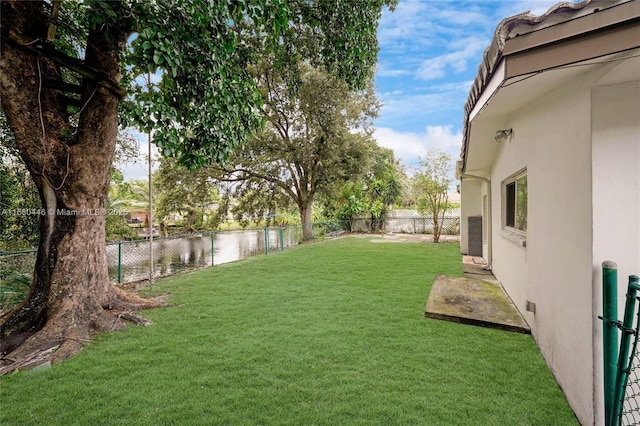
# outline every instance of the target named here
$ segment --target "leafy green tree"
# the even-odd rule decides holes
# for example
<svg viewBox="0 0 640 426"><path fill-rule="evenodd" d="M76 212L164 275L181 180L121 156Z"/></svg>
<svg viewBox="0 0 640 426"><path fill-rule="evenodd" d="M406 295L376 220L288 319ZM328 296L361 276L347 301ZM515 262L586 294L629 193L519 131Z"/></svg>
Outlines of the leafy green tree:
<svg viewBox="0 0 640 426"><path fill-rule="evenodd" d="M371 158L370 162L371 166L359 179L352 179L340 188L337 194L329 198L326 208L334 212L333 215L341 220L348 220L352 230L355 220L360 217L369 216L370 231L378 231L382 230L387 219L389 210L399 197L403 194L405 176L401 167L394 157L392 150L377 147L370 152Z"/></svg>
<svg viewBox="0 0 640 426"><path fill-rule="evenodd" d="M285 203L283 199L273 195L280 194L286 196L297 206L303 228L303 240L312 239L312 208L317 195L360 174L375 143L370 135L371 121L376 116L378 104L371 87L360 91L353 91L342 81L317 68L301 63L300 68L300 82L294 91L283 78L280 73L267 64L262 64L257 71L259 86L264 98L264 109L267 123L264 130L259 132L231 156L227 165L219 168L221 180L237 182L236 191L240 199L252 198L248 205L255 205L261 194L271 199L271 204L262 200L261 205L274 208Z"/></svg>
<svg viewBox="0 0 640 426"><path fill-rule="evenodd" d="M38 194L29 177L27 170L19 159L16 141L12 131L9 127L5 115L0 110L0 251L32 248L38 241L37 227L40 209Z"/></svg>
<svg viewBox="0 0 640 426"><path fill-rule="evenodd" d="M403 193L403 179L404 175L399 164L396 162L392 151L388 149L381 149L376 157L376 160L373 167L373 173L368 184L368 197L370 201L371 209L370 208L371 218L372 230L382 230L387 219L389 209Z"/></svg>
<svg viewBox="0 0 640 426"><path fill-rule="evenodd" d="M179 214L182 218L187 232L202 230L205 223L205 216L208 211L212 211L214 207L220 200L219 192L213 180L209 175L206 168L195 170L189 170L169 157L160 160L160 167L154 175L155 203L155 216L165 228L172 214Z"/></svg>
<svg viewBox="0 0 640 426"><path fill-rule="evenodd" d="M35 187L32 183L24 166L15 155L9 152L0 145L0 250L15 250L33 247L38 242L37 226L40 213L40 207L39 198Z"/></svg>
<svg viewBox="0 0 640 426"><path fill-rule="evenodd" d="M250 222L259 225L264 222L268 227L274 222L278 222L277 218L291 209L294 201L275 184L267 180L254 178L243 181L241 185L235 185L232 195L235 202L232 210L235 219L244 227L248 226Z"/></svg>
<svg viewBox="0 0 640 426"><path fill-rule="evenodd" d="M264 50L275 53L275 63L282 67L299 58L317 65L324 64L330 73L346 80L350 87L364 87L372 76L377 54L376 28L385 0L359 1L284 0L217 0L29 1L7 0L0 3L1 34L0 79L1 102L20 155L37 188L42 207L47 211L73 212L77 214L47 214L39 218L39 244L33 284L25 301L0 320L0 351L18 359L34 351L60 345L53 361L63 359L79 350L92 332L123 328L122 317L113 312L157 305L159 301L146 301L111 285L106 271L105 216L83 214L106 209L120 113L121 124L135 124L145 131L154 130L154 141L165 156L176 156L184 165L195 166L224 159L261 124L261 99L248 68ZM160 82L148 88L139 83L141 74L161 75Z"/></svg>
<svg viewBox="0 0 640 426"><path fill-rule="evenodd" d="M416 196L416 202L417 208L420 213L430 215L433 219L433 242L438 243L441 235L444 218L445 213L448 207L448 190L451 183L451 178L449 177L451 158L441 150L431 149L424 158L420 158L421 169L412 177L412 186Z"/></svg>
<svg viewBox="0 0 640 426"><path fill-rule="evenodd" d="M368 213L370 209L366 200L366 193L363 182L347 182L340 190L337 196L331 198L328 204L325 208L332 212L332 216L340 220L349 222L349 230L353 230L357 219Z"/></svg>
<svg viewBox="0 0 640 426"><path fill-rule="evenodd" d="M112 171L107 204L107 215L105 223L107 241L114 241L126 239L133 239L137 237L137 233L128 226L126 219L127 212L133 200L129 185L124 182L124 176L119 170L114 167Z"/></svg>

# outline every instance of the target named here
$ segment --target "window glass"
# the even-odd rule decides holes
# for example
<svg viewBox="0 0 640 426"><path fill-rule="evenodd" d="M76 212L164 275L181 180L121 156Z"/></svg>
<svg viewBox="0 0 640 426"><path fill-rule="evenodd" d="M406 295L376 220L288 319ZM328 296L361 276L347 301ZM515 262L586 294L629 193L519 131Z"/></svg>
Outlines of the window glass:
<svg viewBox="0 0 640 426"><path fill-rule="evenodd" d="M526 171L516 175L508 180L504 182L504 212L505 216L504 221L505 227L512 228L519 231L526 232L527 228L527 204L528 200L527 179Z"/></svg>
<svg viewBox="0 0 640 426"><path fill-rule="evenodd" d="M506 185L506 226L511 227L515 227L515 216L516 194L516 184L517 183L513 182Z"/></svg>
<svg viewBox="0 0 640 426"><path fill-rule="evenodd" d="M516 229L523 231L527 231L527 178L526 174L517 179L516 184L516 189L517 193L516 198L516 210L515 214L516 218L515 225Z"/></svg>

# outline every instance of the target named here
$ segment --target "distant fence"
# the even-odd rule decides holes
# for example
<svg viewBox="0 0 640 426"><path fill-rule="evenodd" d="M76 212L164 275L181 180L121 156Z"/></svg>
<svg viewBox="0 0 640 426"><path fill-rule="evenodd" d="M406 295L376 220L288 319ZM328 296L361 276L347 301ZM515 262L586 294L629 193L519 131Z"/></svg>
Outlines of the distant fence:
<svg viewBox="0 0 640 426"><path fill-rule="evenodd" d="M107 262L110 280L116 284L128 283L148 279L152 269L154 279L189 270L222 264L252 256L274 252L299 244L302 240L302 225L289 226L203 232L191 234L153 238L153 268L150 268L151 260L150 243L148 239L107 243ZM0 282L8 278L10 274L32 274L37 250L0 252ZM345 222L312 223L313 240L338 236L348 228Z"/></svg>
<svg viewBox="0 0 640 426"><path fill-rule="evenodd" d="M30 249L27 250L0 252L0 282L1 282L9 278L9 276L16 273L21 274L27 274L32 275L36 259L37 249Z"/></svg>
<svg viewBox="0 0 640 426"><path fill-rule="evenodd" d="M394 216L394 211L386 220L381 230L388 232L418 234L422 233L427 234L433 233L433 216L420 215L416 212L412 215L406 214L411 211L402 210L398 216ZM444 217L439 218L442 222L441 234L446 235L458 235L460 228L460 209L453 209L445 212ZM372 218L363 217L352 220L350 229L354 232L369 232L372 228Z"/></svg>
<svg viewBox="0 0 640 426"><path fill-rule="evenodd" d="M299 244L302 240L302 225L292 225L291 226L212 231L153 238L153 268L150 268L151 256L149 239L113 242L107 243L107 263L110 280L116 284L129 283L148 279L152 269L154 279L193 269L207 267L281 250ZM0 252L0 284L14 274L32 275L35 262L37 249L16 251ZM314 239L336 236L345 231L360 232L371 232L371 219L359 218L351 222L339 221L317 223L311 224ZM395 217L391 215L384 224L382 231L400 233L431 233L433 229L432 217L425 216ZM459 230L459 218L456 211L450 211L445 214L442 234L457 234ZM0 292L11 291L0 287Z"/></svg>

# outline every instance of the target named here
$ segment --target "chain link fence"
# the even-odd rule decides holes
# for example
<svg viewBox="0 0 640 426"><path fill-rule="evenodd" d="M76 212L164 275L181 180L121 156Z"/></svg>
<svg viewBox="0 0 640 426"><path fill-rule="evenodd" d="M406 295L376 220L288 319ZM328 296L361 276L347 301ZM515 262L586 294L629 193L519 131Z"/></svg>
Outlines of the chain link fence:
<svg viewBox="0 0 640 426"><path fill-rule="evenodd" d="M300 244L303 239L303 231L300 225L203 232L192 234L153 238L151 251L149 239L113 242L107 243L107 263L110 280L116 285L148 280L152 272L154 279L185 271L213 266L238 260L257 255L267 254ZM22 286L18 292L15 283L24 283L24 276L30 276L33 272L37 250L0 252L0 312L25 296ZM348 228L346 222L325 222L312 224L313 241L338 236ZM22 280L15 280L18 275Z"/></svg>
<svg viewBox="0 0 640 426"><path fill-rule="evenodd" d="M623 425L640 425L640 356L638 352L639 324L636 324L635 333L635 338L629 364L630 367L627 386L626 385L622 408L621 423Z"/></svg>
<svg viewBox="0 0 640 426"><path fill-rule="evenodd" d="M385 221L381 229L383 231L397 233L422 234L433 234L433 216L413 214L408 211L401 211L399 212L393 212ZM441 224L441 235L458 235L460 228L460 209L452 209L446 211L443 217L438 219ZM362 217L351 220L351 230L354 232L368 232L379 229L374 229L376 225L371 218Z"/></svg>
<svg viewBox="0 0 640 426"><path fill-rule="evenodd" d="M622 320L618 319L617 306L618 293L617 264L612 261L604 261L602 265L602 279L603 315L597 318L603 320L603 370L605 426L634 425L640 424L640 358L638 354L638 344L640 336L640 279L637 275L629 275Z"/></svg>
<svg viewBox="0 0 640 426"><path fill-rule="evenodd" d="M32 275L36 259L37 250L27 250L4 252L0 252L0 314L10 309L21 302L26 295L30 287Z"/></svg>
<svg viewBox="0 0 640 426"><path fill-rule="evenodd" d="M11 276L17 274L32 274L35 263L37 250L35 249L28 250L14 251L4 252L0 252L0 282L4 282Z"/></svg>
<svg viewBox="0 0 640 426"><path fill-rule="evenodd" d="M155 279L194 269L209 267L246 258L251 256L267 254L300 244L303 239L303 230L301 225L288 225L290 226L213 231L153 238L153 250L151 250L149 239L112 242L107 243L107 262L109 277L114 284L126 284L149 280L151 275ZM33 249L0 253L0 313L18 302L25 296L33 270L36 258L37 250ZM313 240L336 237L347 231L358 232L370 232L366 219L358 219L354 222L339 221L312 223ZM407 233L429 233L432 229L432 223L429 217L392 217L387 220L384 230L388 232ZM455 216L445 216L443 234L457 234L459 217Z"/></svg>

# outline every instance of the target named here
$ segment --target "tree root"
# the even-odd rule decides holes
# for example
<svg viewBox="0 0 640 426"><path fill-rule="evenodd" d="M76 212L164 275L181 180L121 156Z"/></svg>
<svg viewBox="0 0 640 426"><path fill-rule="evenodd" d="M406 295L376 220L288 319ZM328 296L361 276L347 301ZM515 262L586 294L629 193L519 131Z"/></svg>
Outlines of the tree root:
<svg viewBox="0 0 640 426"><path fill-rule="evenodd" d="M88 316L63 315L51 317L44 327L29 337L19 346L4 356L0 357L0 376L16 371L34 368L43 364L50 365L63 361L74 355L82 350L93 334L103 332L110 332L124 329L125 321L138 325L148 326L152 323L148 320L134 312L139 310L173 306L167 303L170 293L152 298L146 299L136 294L127 292L113 286L107 296L107 303Z"/></svg>
<svg viewBox="0 0 640 426"><path fill-rule="evenodd" d="M128 292L112 285L105 304L103 303L103 308L109 311L132 311L157 308L171 306L165 302L170 298L171 294L166 294L147 299L142 297L137 294Z"/></svg>
<svg viewBox="0 0 640 426"><path fill-rule="evenodd" d="M60 348L59 344L48 349L33 352L24 356L20 360L15 359L3 358L0 365L0 376L11 373L16 371L32 369L41 365L51 365L51 361L55 352Z"/></svg>
<svg viewBox="0 0 640 426"><path fill-rule="evenodd" d="M133 323L133 324L146 326L151 324L151 321L150 321L145 318L135 314L132 312L123 312L119 314L118 313L117 317Z"/></svg>

